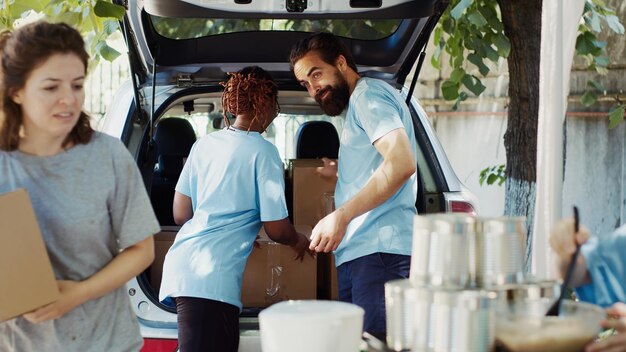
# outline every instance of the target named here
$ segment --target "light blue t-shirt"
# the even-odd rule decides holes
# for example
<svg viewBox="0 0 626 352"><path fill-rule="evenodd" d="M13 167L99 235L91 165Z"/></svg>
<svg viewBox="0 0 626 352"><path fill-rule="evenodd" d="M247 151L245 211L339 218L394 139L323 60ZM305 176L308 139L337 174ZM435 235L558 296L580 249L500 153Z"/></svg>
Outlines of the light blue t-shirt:
<svg viewBox="0 0 626 352"><path fill-rule="evenodd" d="M353 197L363 188L377 168L382 164L383 159L374 146L374 142L391 131L401 128L405 129L411 144L415 157L417 149L412 119L406 103L397 90L382 80L360 77L350 98L341 139L338 162L338 178L335 194L335 200L337 208ZM412 231L413 220L416 213L417 177L414 173L399 190L384 203L370 211L352 220L343 239L335 253L337 266L363 256L378 252L407 255L411 255Z"/></svg>
<svg viewBox="0 0 626 352"><path fill-rule="evenodd" d="M592 279L591 283L577 288L575 292L581 300L597 304L601 306L606 307L618 302L626 302L626 225L619 227L615 232L605 236L595 236L590 238L588 242L581 247L581 253L584 257L586 262L588 271Z"/></svg>
<svg viewBox="0 0 626 352"><path fill-rule="evenodd" d="M288 216L284 194L283 165L276 147L256 132L241 131L230 128L212 133L202 138L195 143L185 164L176 187L177 191L192 198L193 217L182 226L165 258L159 300L180 296L203 298L224 302L241 308L240 292L243 272L257 234L263 222L281 220Z"/></svg>

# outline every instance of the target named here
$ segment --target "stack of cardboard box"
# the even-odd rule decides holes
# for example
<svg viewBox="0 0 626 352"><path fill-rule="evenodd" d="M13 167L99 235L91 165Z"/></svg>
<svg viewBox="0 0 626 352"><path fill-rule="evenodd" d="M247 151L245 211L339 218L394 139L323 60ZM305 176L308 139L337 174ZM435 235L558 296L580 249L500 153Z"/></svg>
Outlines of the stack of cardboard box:
<svg viewBox="0 0 626 352"><path fill-rule="evenodd" d="M295 253L291 248L274 242L268 238L262 227L257 242L248 258L247 264L243 276L241 297L244 308L263 308L280 301L292 299L316 299L316 274L317 268L316 259L306 255L302 262L294 260ZM150 278L152 287L158 292L161 282L164 258L172 244L179 228L175 227L163 227L162 231L155 235L155 260L150 269ZM311 230L310 226L296 226L297 231L310 237Z"/></svg>
<svg viewBox="0 0 626 352"><path fill-rule="evenodd" d="M280 301L292 299L337 299L337 277L332 254L320 253L314 258L306 255L302 262L294 260L295 254L291 248L275 243L268 238L262 228L257 243L249 256L243 277L242 290L242 302L245 308L263 308ZM292 211L292 220L296 230L309 237L313 226L330 211L329 207L336 184L322 178L315 172L316 168L323 165L322 161L317 159L296 159L290 161L287 174L288 193L294 198L288 197L289 207ZM155 236L155 245L156 259L151 268L151 282L156 291L160 287L163 259L174 239L178 228L163 228L163 231Z"/></svg>

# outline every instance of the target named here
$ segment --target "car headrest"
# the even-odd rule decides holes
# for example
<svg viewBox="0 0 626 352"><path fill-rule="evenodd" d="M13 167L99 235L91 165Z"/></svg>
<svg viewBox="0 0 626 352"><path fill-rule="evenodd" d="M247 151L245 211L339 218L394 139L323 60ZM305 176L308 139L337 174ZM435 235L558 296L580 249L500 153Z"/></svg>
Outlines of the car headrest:
<svg viewBox="0 0 626 352"><path fill-rule="evenodd" d="M178 155L187 156L196 140L195 132L189 121L182 118L164 118L157 123L154 138L157 148L157 156L166 155Z"/></svg>
<svg viewBox="0 0 626 352"><path fill-rule="evenodd" d="M332 123L325 121L308 121L300 125L296 134L296 158L301 159L327 157L333 159L338 158L339 144L339 137L337 132Z"/></svg>
<svg viewBox="0 0 626 352"><path fill-rule="evenodd" d="M164 178L178 180L179 175L182 171L186 156L180 155L159 155L158 158L158 176Z"/></svg>

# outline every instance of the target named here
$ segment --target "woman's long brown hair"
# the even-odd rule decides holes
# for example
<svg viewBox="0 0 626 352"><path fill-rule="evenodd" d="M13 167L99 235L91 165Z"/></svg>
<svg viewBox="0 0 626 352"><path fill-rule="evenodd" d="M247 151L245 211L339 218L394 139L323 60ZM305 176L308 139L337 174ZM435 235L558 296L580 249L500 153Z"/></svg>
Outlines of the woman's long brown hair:
<svg viewBox="0 0 626 352"><path fill-rule="evenodd" d="M19 28L13 31L3 31L0 35L1 62L0 89L2 96L0 100L0 149L7 151L17 150L20 139L20 130L23 123L22 108L12 100L12 96L24 87L31 72L55 54L75 54L84 65L86 74L89 57L82 37L78 31L64 23L50 23L43 21L38 21ZM93 133L89 116L82 110L78 121L63 143L64 148L70 143L77 144L84 144L89 142Z"/></svg>

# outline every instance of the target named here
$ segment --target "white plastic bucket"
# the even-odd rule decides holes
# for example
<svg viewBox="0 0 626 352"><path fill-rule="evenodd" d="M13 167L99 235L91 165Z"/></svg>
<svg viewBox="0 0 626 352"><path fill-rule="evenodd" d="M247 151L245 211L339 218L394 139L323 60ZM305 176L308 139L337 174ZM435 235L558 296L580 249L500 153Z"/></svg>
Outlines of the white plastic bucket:
<svg viewBox="0 0 626 352"><path fill-rule="evenodd" d="M259 315L261 342L263 352L292 352L296 351L303 352L358 352L362 339L362 333L364 310L356 305L344 302L317 300L300 300L298 301L286 301L275 304L263 310Z"/></svg>

